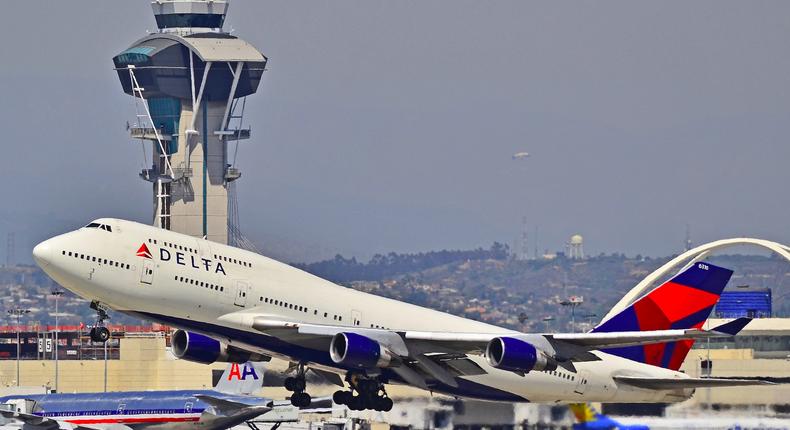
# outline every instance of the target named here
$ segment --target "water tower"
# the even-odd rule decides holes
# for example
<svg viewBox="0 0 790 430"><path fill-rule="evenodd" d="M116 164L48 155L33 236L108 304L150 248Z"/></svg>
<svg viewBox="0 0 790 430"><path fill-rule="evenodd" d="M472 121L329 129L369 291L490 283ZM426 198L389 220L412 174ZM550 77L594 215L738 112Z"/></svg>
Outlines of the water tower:
<svg viewBox="0 0 790 430"><path fill-rule="evenodd" d="M582 235L576 234L570 237L570 239L567 245L569 259L579 260L584 258L584 254L583 245L584 243Z"/></svg>
<svg viewBox="0 0 790 430"><path fill-rule="evenodd" d="M234 227L229 225L229 192L240 173L234 164L239 141L250 138L250 128L243 128L243 115L246 97L256 92L268 59L249 43L222 30L229 1L215 0L158 0L151 3L159 31L143 37L112 59L124 92L136 98L137 118L129 128L132 137L152 143L151 158L140 174L141 178L152 183L154 208L153 223L159 227L227 244Z"/></svg>

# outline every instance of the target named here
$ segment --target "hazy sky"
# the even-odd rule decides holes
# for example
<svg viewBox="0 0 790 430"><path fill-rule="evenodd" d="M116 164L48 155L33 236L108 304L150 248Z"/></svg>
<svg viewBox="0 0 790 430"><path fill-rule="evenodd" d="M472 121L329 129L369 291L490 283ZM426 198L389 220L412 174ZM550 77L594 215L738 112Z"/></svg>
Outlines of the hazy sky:
<svg viewBox="0 0 790 430"><path fill-rule="evenodd" d="M563 2L431 0L427 1L233 1L225 25L271 58L258 94L248 99L247 119L255 137L241 146L239 193L242 230L266 251L289 260L311 260L339 253L366 258L374 253L487 246L495 240L511 243L520 233L522 216L539 229L539 249L557 250L572 233L584 234L587 253L618 252L666 255L681 248L687 222L696 242L747 234L789 243L790 195L786 165L790 158L790 2L782 1L603 1ZM148 1L26 1L4 3L4 22L0 29L0 129L4 155L0 159L0 245L10 230L16 232L17 260L28 261L33 242L102 215L151 222L151 187L136 176L143 163L140 143L129 138L124 128L135 112L132 98L123 94L110 59L155 26ZM522 162L511 161L511 154L526 150L533 156Z"/></svg>

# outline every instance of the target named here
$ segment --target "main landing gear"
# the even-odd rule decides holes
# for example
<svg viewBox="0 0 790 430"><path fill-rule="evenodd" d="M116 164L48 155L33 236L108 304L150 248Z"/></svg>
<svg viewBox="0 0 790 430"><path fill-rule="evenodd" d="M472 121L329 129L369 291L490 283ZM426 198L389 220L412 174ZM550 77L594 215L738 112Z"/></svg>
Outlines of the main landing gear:
<svg viewBox="0 0 790 430"><path fill-rule="evenodd" d="M110 318L106 311L107 308L96 301L92 301L90 305L91 309L94 309L97 313L97 321L90 331L90 337L93 342L100 343L104 343L108 341L111 335L109 329L105 328L104 321Z"/></svg>
<svg viewBox="0 0 790 430"><path fill-rule="evenodd" d="M390 411L393 406L393 402L388 396L385 390L383 383L376 379L370 379L364 378L356 374L350 374L345 378L351 386L351 390L345 391L341 390L337 391L333 394L333 400L336 404L345 405L351 410L360 411L368 409L379 411Z"/></svg>
<svg viewBox="0 0 790 430"><path fill-rule="evenodd" d="M306 385L305 374L306 370L303 364L299 364L297 368L297 374L293 377L287 377L284 382L284 387L289 391L293 392L290 399L292 405L296 407L307 407L311 404L312 400L311 396L305 392Z"/></svg>

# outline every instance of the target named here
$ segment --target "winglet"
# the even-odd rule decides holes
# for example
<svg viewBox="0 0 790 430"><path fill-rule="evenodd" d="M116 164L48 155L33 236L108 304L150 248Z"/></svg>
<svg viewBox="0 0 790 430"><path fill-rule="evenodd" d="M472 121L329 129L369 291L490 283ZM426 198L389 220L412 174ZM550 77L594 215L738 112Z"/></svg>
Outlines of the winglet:
<svg viewBox="0 0 790 430"><path fill-rule="evenodd" d="M722 333L733 336L739 333L752 319L745 317L741 317L727 323L718 326L712 329L711 331Z"/></svg>

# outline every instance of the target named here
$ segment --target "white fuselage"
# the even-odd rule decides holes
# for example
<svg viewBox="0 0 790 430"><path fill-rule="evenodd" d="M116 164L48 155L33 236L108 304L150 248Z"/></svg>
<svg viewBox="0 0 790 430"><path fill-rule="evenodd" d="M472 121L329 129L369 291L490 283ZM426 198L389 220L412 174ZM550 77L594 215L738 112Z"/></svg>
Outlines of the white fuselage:
<svg viewBox="0 0 790 430"><path fill-rule="evenodd" d="M203 333L242 348L298 362L305 362L334 371L345 371L333 365L328 351L308 351L271 338L253 329L224 326L220 317L235 312L252 312L287 321L365 328L443 332L514 333L506 329L343 287L290 266L248 251L124 220L102 219L94 222L110 228L84 228L55 237L35 247L34 256L45 272L64 287L87 299L98 301L118 311L135 314L187 330ZM493 368L482 356L469 356L485 373L460 377L463 383L459 389L441 386L431 387L449 394L495 400L519 400L537 402L669 402L683 400L691 396L692 390L647 390L616 383L612 377L618 375L685 378L685 374L599 352L594 353L602 360L576 363L576 374L561 368L555 371L533 371L523 375ZM146 258L143 243L152 257Z"/></svg>

